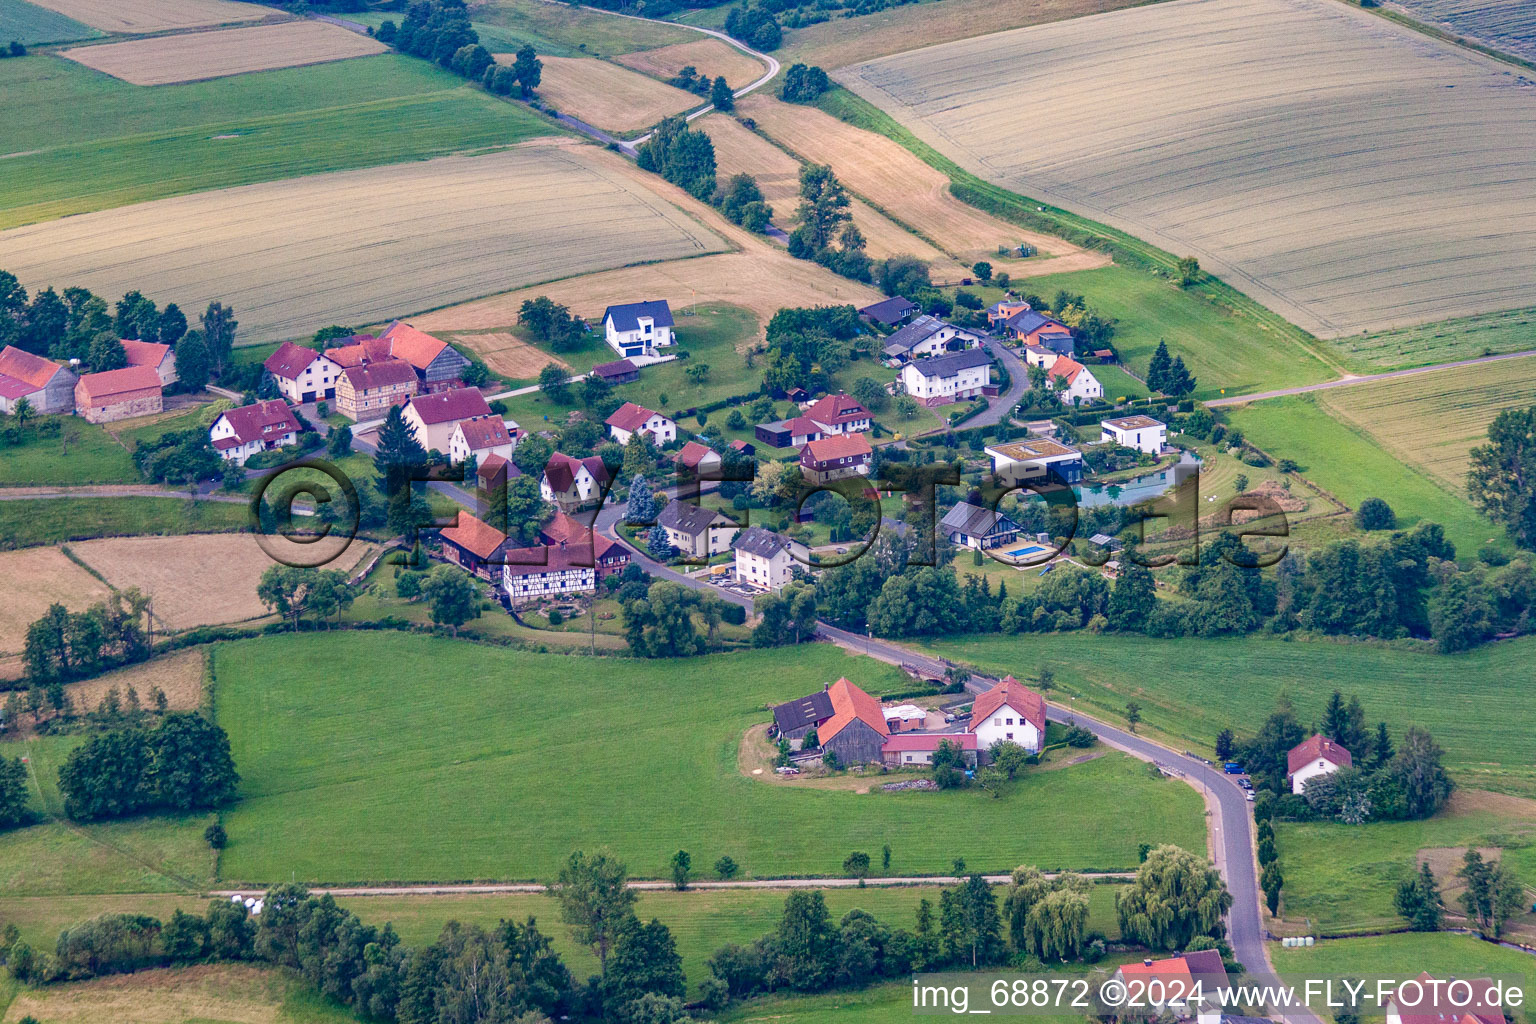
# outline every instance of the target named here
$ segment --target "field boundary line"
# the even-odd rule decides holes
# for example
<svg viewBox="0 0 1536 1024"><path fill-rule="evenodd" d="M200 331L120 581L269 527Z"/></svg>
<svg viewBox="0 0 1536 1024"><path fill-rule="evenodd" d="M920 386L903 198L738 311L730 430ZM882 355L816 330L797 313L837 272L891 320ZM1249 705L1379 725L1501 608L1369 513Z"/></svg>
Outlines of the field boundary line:
<svg viewBox="0 0 1536 1024"><path fill-rule="evenodd" d="M1521 351L1484 356L1468 359L1361 375L1348 374L1333 380L1271 391L1208 399L1203 403L1208 407L1226 407L1249 404L1255 402L1353 386L1507 360L1536 356L1536 348Z"/></svg>

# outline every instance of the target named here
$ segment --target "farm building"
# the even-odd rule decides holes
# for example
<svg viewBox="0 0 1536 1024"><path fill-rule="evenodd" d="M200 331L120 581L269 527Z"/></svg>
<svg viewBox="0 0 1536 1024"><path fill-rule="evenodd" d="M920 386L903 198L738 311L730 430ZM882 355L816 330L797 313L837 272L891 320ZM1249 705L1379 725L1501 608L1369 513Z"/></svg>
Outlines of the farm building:
<svg viewBox="0 0 1536 1024"><path fill-rule="evenodd" d="M16 403L24 397L35 412L47 414L65 413L74 409L77 375L63 365L7 344L0 352L0 412L11 413Z"/></svg>
<svg viewBox="0 0 1536 1024"><path fill-rule="evenodd" d="M729 550L740 526L720 512L679 499L670 501L658 515L657 522L664 530L670 543L685 555L699 560Z"/></svg>
<svg viewBox="0 0 1536 1024"><path fill-rule="evenodd" d="M808 548L761 527L753 526L737 534L731 545L735 553L735 568L738 581L769 590L778 590L791 582L797 561L804 563L809 557Z"/></svg>
<svg viewBox="0 0 1536 1024"><path fill-rule="evenodd" d="M804 417L817 425L824 436L869 431L873 420L868 410L856 400L845 394L839 393L825 396L804 410Z"/></svg>
<svg viewBox="0 0 1536 1024"><path fill-rule="evenodd" d="M155 369L163 385L175 384L178 379L174 354L170 345L154 342L124 339L122 343L129 366L148 366Z"/></svg>
<svg viewBox="0 0 1536 1024"><path fill-rule="evenodd" d="M406 402L402 410L402 419L413 431L418 442L429 452L449 453L451 440L460 422L480 417L491 417L491 411L480 391L471 387L416 394Z"/></svg>
<svg viewBox="0 0 1536 1024"><path fill-rule="evenodd" d="M817 729L835 714L829 691L825 688L805 697L779 704L773 708L774 730L798 748L800 742L811 730Z"/></svg>
<svg viewBox="0 0 1536 1024"><path fill-rule="evenodd" d="M1140 963L1125 964L1115 972L1114 978L1122 984L1137 986L1152 986L1158 982L1169 993L1203 993L1197 1001L1171 998L1165 1008L1175 1020L1197 1024L1223 1024L1223 1008L1214 1001L1214 994L1228 988L1229 980L1219 951L1212 949L1185 953L1162 960L1143 959Z"/></svg>
<svg viewBox="0 0 1536 1024"><path fill-rule="evenodd" d="M819 439L824 435L820 425L806 416L798 416L790 419L774 421L757 425L754 432L757 439L774 448L800 447L811 441Z"/></svg>
<svg viewBox="0 0 1536 1024"><path fill-rule="evenodd" d="M594 567L599 580L622 570L630 563L630 551L623 545L605 536L568 514L559 511L540 532L540 539L545 544L571 552L574 564Z"/></svg>
<svg viewBox="0 0 1536 1024"><path fill-rule="evenodd" d="M884 715L889 729L892 733L913 731L922 729L927 719L927 711L916 705L908 703L884 709Z"/></svg>
<svg viewBox="0 0 1536 1024"><path fill-rule="evenodd" d="M722 462L720 455L703 444L689 440L677 453L675 457L676 465L681 469L685 469L696 476L717 471L721 468Z"/></svg>
<svg viewBox="0 0 1536 1024"><path fill-rule="evenodd" d="M444 557L474 575L493 581L497 579L500 562L499 554L508 537L499 530L465 512L459 511L454 525L440 530Z"/></svg>
<svg viewBox="0 0 1536 1024"><path fill-rule="evenodd" d="M344 367L323 353L285 341L263 364L272 377L283 397L293 405L335 398L337 380Z"/></svg>
<svg viewBox="0 0 1536 1024"><path fill-rule="evenodd" d="M535 547L504 549L502 570L502 588L512 604L517 605L545 598L596 591L597 568L591 564L590 552L555 546Z"/></svg>
<svg viewBox="0 0 1536 1024"><path fill-rule="evenodd" d="M547 462L540 486L541 494L544 500L554 503L563 511L569 513L596 506L601 500L605 489L611 478L608 470L600 457L592 456L579 460L556 451Z"/></svg>
<svg viewBox="0 0 1536 1024"><path fill-rule="evenodd" d="M986 446L985 452L993 458L993 474L1012 482L1041 482L1053 474L1068 484L1080 481L1083 475L1083 458L1081 452L1053 440L1042 438L1031 438L1023 440Z"/></svg>
<svg viewBox="0 0 1536 1024"><path fill-rule="evenodd" d="M1010 741L1018 744L1031 753L1038 753L1043 747L1046 725L1046 703L1041 695L1023 686L1013 676L1008 676L991 689L980 695L973 704L971 729L977 736L979 749L986 750L999 742Z"/></svg>
<svg viewBox="0 0 1536 1024"><path fill-rule="evenodd" d="M996 511L961 501L951 508L941 520L941 529L948 540L956 545L976 549L985 550L1012 543L1017 540L1021 528L1014 521Z"/></svg>
<svg viewBox="0 0 1536 1024"><path fill-rule="evenodd" d="M878 323L888 328L903 322L917 312L918 307L907 299L897 296L858 309L859 316L869 322Z"/></svg>
<svg viewBox="0 0 1536 1024"><path fill-rule="evenodd" d="M1287 771L1294 795L1303 793L1306 782L1319 776L1333 773L1344 767L1352 767L1352 755L1345 747L1320 734L1315 734L1289 751L1287 757Z"/></svg>
<svg viewBox="0 0 1536 1024"><path fill-rule="evenodd" d="M922 358L926 358L978 347L982 337L976 332L950 324L930 315L922 315L889 336L882 347L882 355L888 365L897 366Z"/></svg>
<svg viewBox="0 0 1536 1024"><path fill-rule="evenodd" d="M807 443L801 450L799 459L802 475L807 482L822 484L832 480L869 474L874 451L862 434L852 433L821 438Z"/></svg>
<svg viewBox="0 0 1536 1024"><path fill-rule="evenodd" d="M280 399L272 399L228 410L218 416L210 426L209 432L211 444L224 460L243 466L250 457L261 452L296 444L301 427L286 402Z"/></svg>
<svg viewBox="0 0 1536 1024"><path fill-rule="evenodd" d="M507 422L494 413L458 421L449 440L448 454L453 463L465 463L472 456L476 459L477 465L493 455L509 461L516 446L520 434L515 423L509 428Z"/></svg>
<svg viewBox="0 0 1536 1024"><path fill-rule="evenodd" d="M649 436L656 445L664 445L676 439L677 431L676 423L664 415L631 402L626 402L604 421L617 444L627 444L634 432Z"/></svg>
<svg viewBox="0 0 1536 1024"><path fill-rule="evenodd" d="M910 362L903 366L899 380L906 393L930 408L982 396L995 396L999 390L991 382L991 358L984 350L972 349Z"/></svg>
<svg viewBox="0 0 1536 1024"><path fill-rule="evenodd" d="M603 319L606 343L623 358L638 366L660 358L660 349L671 346L674 342L673 328L674 322L668 303L662 299L607 307Z"/></svg>
<svg viewBox="0 0 1536 1024"><path fill-rule="evenodd" d="M387 352L391 358L402 359L411 365L417 375L422 391L431 391L460 385L462 373L470 364L469 360L443 341L399 321L394 321L377 339L388 346Z"/></svg>
<svg viewBox="0 0 1536 1024"><path fill-rule="evenodd" d="M1073 405L1086 404L1103 397L1103 386L1087 367L1068 356L1058 356L1046 370L1048 384L1053 391L1059 393L1066 404Z"/></svg>
<svg viewBox="0 0 1536 1024"><path fill-rule="evenodd" d="M158 373L152 367L131 367L82 375L74 386L76 414L93 423L100 423L163 412L162 386Z"/></svg>
<svg viewBox="0 0 1536 1024"><path fill-rule="evenodd" d="M975 766L978 754L977 737L972 733L907 733L889 736L881 746L882 761L889 766L906 766L929 765L941 744L947 743L959 748L966 764Z"/></svg>
<svg viewBox="0 0 1536 1024"><path fill-rule="evenodd" d="M336 411L355 422L384 418L391 407L409 401L418 391L419 381L413 368L405 360L385 359L380 361L363 363L345 368L337 378L335 395Z"/></svg>
<svg viewBox="0 0 1536 1024"><path fill-rule="evenodd" d="M640 371L630 359L621 359L616 361L600 364L593 367L591 371L592 375L612 385L616 385L638 381L640 377Z"/></svg>
<svg viewBox="0 0 1536 1024"><path fill-rule="evenodd" d="M1144 414L1106 420L1101 422L1102 440L1109 441L1153 455L1160 454L1166 441L1166 424Z"/></svg>
<svg viewBox="0 0 1536 1024"><path fill-rule="evenodd" d="M833 716L816 729L819 745L822 750L836 755L840 763L847 765L878 763L882 760L882 748L890 736L881 706L877 700L845 678L840 678L826 689L833 709Z"/></svg>

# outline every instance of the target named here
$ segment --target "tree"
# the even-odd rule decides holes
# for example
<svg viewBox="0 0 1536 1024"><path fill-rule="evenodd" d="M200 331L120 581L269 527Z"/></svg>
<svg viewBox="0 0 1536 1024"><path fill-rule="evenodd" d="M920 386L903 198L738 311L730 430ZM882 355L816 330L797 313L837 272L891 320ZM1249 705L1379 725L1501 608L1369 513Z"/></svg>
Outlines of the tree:
<svg viewBox="0 0 1536 1024"><path fill-rule="evenodd" d="M1165 340L1160 339L1159 343L1150 362L1146 380L1147 385L1155 391L1167 393L1168 373L1172 364L1172 358Z"/></svg>
<svg viewBox="0 0 1536 1024"><path fill-rule="evenodd" d="M1122 631L1139 631L1145 626L1157 604L1155 585L1150 571L1144 567L1130 562L1124 562L1111 590L1106 612L1111 628Z"/></svg>
<svg viewBox="0 0 1536 1024"><path fill-rule="evenodd" d="M830 79L824 70L817 66L808 66L802 63L794 63L787 69L779 90L779 98L787 102L807 104L814 103L817 98L832 87Z"/></svg>
<svg viewBox="0 0 1536 1024"><path fill-rule="evenodd" d="M0 829L8 829L24 823L29 818L29 789L27 768L19 758L10 758L0 755Z"/></svg>
<svg viewBox="0 0 1536 1024"><path fill-rule="evenodd" d="M871 863L869 855L865 852L856 851L849 854L842 863L845 876L858 879L861 884L868 875Z"/></svg>
<svg viewBox="0 0 1536 1024"><path fill-rule="evenodd" d="M973 265L972 270L978 280L984 284L991 281L993 274L993 267L988 261L979 261Z"/></svg>
<svg viewBox="0 0 1536 1024"><path fill-rule="evenodd" d="M147 781L153 805L181 812L217 807L233 799L239 778L231 755L228 736L222 728L196 713L180 712L166 715L149 736L151 767Z"/></svg>
<svg viewBox="0 0 1536 1024"><path fill-rule="evenodd" d="M185 315L176 303L168 303L158 316L157 332L159 343L176 346L185 335L189 326ZM178 377L182 376L178 368Z"/></svg>
<svg viewBox="0 0 1536 1024"><path fill-rule="evenodd" d="M723 855L715 862L714 869L718 878L722 880L728 880L735 877L738 871L738 864L728 855Z"/></svg>
<svg viewBox="0 0 1536 1024"><path fill-rule="evenodd" d="M45 355L64 340L69 319L69 310L52 287L34 293L31 303L27 306L15 343L24 350L37 355ZM0 326L0 334L6 329Z"/></svg>
<svg viewBox="0 0 1536 1024"><path fill-rule="evenodd" d="M1005 739L994 744L990 749L989 754L994 767L1002 771L1010 781L1027 767L1031 754L1021 745Z"/></svg>
<svg viewBox="0 0 1536 1024"><path fill-rule="evenodd" d="M1200 270L1198 259L1191 256L1179 258L1177 265L1178 282L1181 287L1187 287L1199 280Z"/></svg>
<svg viewBox="0 0 1536 1024"><path fill-rule="evenodd" d="M637 152L637 162L641 169L656 173L687 191L696 198L707 202L716 192L716 161L713 144L709 136L701 131L690 129L682 117L671 117L661 122Z"/></svg>
<svg viewBox="0 0 1536 1024"><path fill-rule="evenodd" d="M732 91L723 76L717 76L712 85L709 100L717 111L728 112L734 110L734 96Z"/></svg>
<svg viewBox="0 0 1536 1024"><path fill-rule="evenodd" d="M1488 443L1473 449L1467 483L1469 497L1486 516L1504 526L1516 543L1525 548L1536 548L1536 405L1526 409L1510 409L1500 412L1488 427Z"/></svg>
<svg viewBox="0 0 1536 1024"><path fill-rule="evenodd" d="M800 991L817 991L826 987L833 971L833 961L836 951L836 937L822 892L815 890L795 890L788 895L775 938L782 965L780 971L788 987Z"/></svg>
<svg viewBox="0 0 1536 1024"><path fill-rule="evenodd" d="M99 735L73 750L59 772L59 786L65 797L65 814L76 821L118 817L136 813L148 805L150 791L148 776L151 766L151 752L147 736L140 730L120 730Z"/></svg>
<svg viewBox="0 0 1536 1024"><path fill-rule="evenodd" d="M629 602L623 609L622 618L626 639L633 654L643 657L685 657L702 653L706 647L704 638L698 635L692 614L697 606L697 597L693 592L674 582L660 581L651 584L645 598Z"/></svg>
<svg viewBox="0 0 1536 1024"><path fill-rule="evenodd" d="M1264 867L1261 876L1261 887L1265 895L1265 901L1271 916L1278 916L1278 912L1284 881L1278 861L1272 861Z"/></svg>
<svg viewBox="0 0 1536 1024"><path fill-rule="evenodd" d="M797 214L808 234L807 239L812 255L828 248L839 227L851 219L851 199L831 168L825 165L808 164L800 170L800 203Z"/></svg>
<svg viewBox="0 0 1536 1024"><path fill-rule="evenodd" d="M1219 935L1223 916L1232 906L1233 898L1219 874L1206 859L1176 846L1164 845L1153 850L1139 869L1135 881L1117 899L1117 913L1123 934L1128 941L1138 942L1154 949L1184 949L1196 935Z"/></svg>
<svg viewBox="0 0 1536 1024"><path fill-rule="evenodd" d="M210 354L202 332L197 330L184 333L175 344L175 362L177 375L180 382L190 390L196 391L204 389L209 381L212 367Z"/></svg>
<svg viewBox="0 0 1536 1024"><path fill-rule="evenodd" d="M108 330L97 334L90 344L87 357L87 361L94 373L124 368L128 365L126 351L121 340Z"/></svg>
<svg viewBox="0 0 1536 1024"><path fill-rule="evenodd" d="M1374 497L1370 497L1363 500L1354 513L1354 520L1357 527L1362 530L1373 531L1395 529L1397 521L1395 513L1385 500Z"/></svg>
<svg viewBox="0 0 1536 1024"><path fill-rule="evenodd" d="M1465 887L1459 899L1468 919L1474 922L1479 932L1487 939L1499 940L1508 918L1524 910L1524 891L1518 879L1506 868L1502 859L1492 863L1485 862L1478 850L1470 847L1464 855L1463 864L1458 873Z"/></svg>
<svg viewBox="0 0 1536 1024"><path fill-rule="evenodd" d="M981 875L972 875L959 885L942 890L940 907L940 928L946 955L954 962L967 964L974 969L999 962L1005 950L1001 935L1001 919L992 888Z"/></svg>
<svg viewBox="0 0 1536 1024"><path fill-rule="evenodd" d="M331 430L327 438L327 452L333 457L344 457L352 451L353 435L350 425L344 424Z"/></svg>
<svg viewBox="0 0 1536 1024"><path fill-rule="evenodd" d="M687 851L679 850L671 859L671 869L674 886L678 891L687 890L691 865L691 858Z"/></svg>
<svg viewBox="0 0 1536 1024"><path fill-rule="evenodd" d="M542 64L531 44L524 44L517 52L512 69L512 76L519 88L523 99L529 99L540 84L542 72Z"/></svg>
<svg viewBox="0 0 1536 1024"><path fill-rule="evenodd" d="M292 620L292 628L297 631L300 618L305 608L304 597L308 588L309 572L303 568L278 565L269 565L258 580L257 598L275 614Z"/></svg>
<svg viewBox="0 0 1536 1024"><path fill-rule="evenodd" d="M1233 757L1235 739L1232 730L1224 727L1218 734L1215 743L1215 751L1217 759L1221 761L1228 761Z"/></svg>
<svg viewBox="0 0 1536 1024"><path fill-rule="evenodd" d="M1443 753L1427 731L1417 726L1410 726L1404 736L1402 745L1387 770L1404 790L1406 816L1416 819L1429 817L1436 813L1449 797L1455 786L1441 764Z"/></svg>
<svg viewBox="0 0 1536 1024"><path fill-rule="evenodd" d="M1380 769L1393 759L1395 751L1386 722L1379 722L1377 728L1371 754L1370 767L1374 770Z"/></svg>
<svg viewBox="0 0 1536 1024"><path fill-rule="evenodd" d="M25 429L26 424L34 417L35 411L28 397L22 396L13 404L12 413L18 428Z"/></svg>
<svg viewBox="0 0 1536 1024"><path fill-rule="evenodd" d="M1129 701L1126 706L1125 716L1130 731L1134 734L1136 731L1136 727L1141 720L1141 705L1135 701Z"/></svg>
<svg viewBox="0 0 1536 1024"><path fill-rule="evenodd" d="M862 405L867 409L873 412L881 411L889 405L890 397L884 386L872 378L865 376L855 380L850 390L850 394Z"/></svg>
<svg viewBox="0 0 1536 1024"><path fill-rule="evenodd" d="M231 356L238 323L234 318L232 309L219 302L211 302L200 318L215 378L223 375Z"/></svg>
<svg viewBox="0 0 1536 1024"><path fill-rule="evenodd" d="M391 407L377 433L375 444L374 465L385 493L391 496L407 487L407 481L411 474L428 464L427 451L416 437L413 429L403 419L400 405Z"/></svg>
<svg viewBox="0 0 1536 1024"><path fill-rule="evenodd" d="M1438 931L1441 925L1442 912L1441 895L1429 864L1425 860L1416 875L1401 882L1394 898L1395 909L1414 931Z"/></svg>
<svg viewBox="0 0 1536 1024"><path fill-rule="evenodd" d="M644 925L631 915L618 929L612 952L603 972L603 989L606 1019L629 1024L650 1024L657 1020L654 999L658 997L671 1001L679 1001L685 992L685 979L675 942L668 928L655 919ZM687 1015L680 1013L680 1002L677 1009L668 1006L660 1019L663 1024L687 1020Z"/></svg>
<svg viewBox="0 0 1536 1024"><path fill-rule="evenodd" d="M619 934L627 924L635 919L634 908L638 894L627 886L626 866L605 851L589 855L577 851L572 853L549 892L560 904L562 921L572 927L576 940L592 949L599 961L601 972L606 975L609 954Z"/></svg>
<svg viewBox="0 0 1536 1024"><path fill-rule="evenodd" d="M566 370L554 363L548 363L540 370L537 385L540 391L558 405L571 405L572 398Z"/></svg>
<svg viewBox="0 0 1536 1024"><path fill-rule="evenodd" d="M228 840L227 833L223 825L215 822L204 830L204 840L213 850L221 850L226 848Z"/></svg>
<svg viewBox="0 0 1536 1024"><path fill-rule="evenodd" d="M456 638L458 629L479 611L479 599L476 586L464 573L449 565L439 565L429 572L422 584L422 594L428 602L431 618L435 625L448 625Z"/></svg>

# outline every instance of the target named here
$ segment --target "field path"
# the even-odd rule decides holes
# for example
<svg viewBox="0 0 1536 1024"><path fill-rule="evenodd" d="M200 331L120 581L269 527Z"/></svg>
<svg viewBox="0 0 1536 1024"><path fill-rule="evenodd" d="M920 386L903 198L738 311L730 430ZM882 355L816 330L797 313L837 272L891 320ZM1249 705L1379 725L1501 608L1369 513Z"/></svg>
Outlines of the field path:
<svg viewBox="0 0 1536 1024"><path fill-rule="evenodd" d="M1500 354L1366 375L1350 375L1333 380L1314 384L1207 400L1204 404L1210 407L1234 406L1262 400L1337 388L1482 364L1536 355L1536 348L1517 352Z"/></svg>
<svg viewBox="0 0 1536 1024"><path fill-rule="evenodd" d="M190 493L185 489L171 489L146 485L83 485L79 486L48 487L38 486L0 488L0 500L29 500L92 497L149 497L178 498L240 504L250 504L249 496L213 493L201 490L196 493Z"/></svg>

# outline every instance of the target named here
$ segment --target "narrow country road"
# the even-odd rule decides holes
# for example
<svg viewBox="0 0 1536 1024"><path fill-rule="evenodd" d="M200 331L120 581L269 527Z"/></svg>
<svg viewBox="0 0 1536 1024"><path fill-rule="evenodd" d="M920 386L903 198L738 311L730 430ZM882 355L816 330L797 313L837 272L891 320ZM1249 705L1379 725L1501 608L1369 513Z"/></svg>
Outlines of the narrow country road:
<svg viewBox="0 0 1536 1024"><path fill-rule="evenodd" d="M1010 387L990 403L988 409L965 421L961 426L966 428L996 425L1004 420L1018 404L1029 384L1028 372L1025 364L1011 348L999 340L989 337L984 342L985 350L1002 362L1010 377Z"/></svg>
<svg viewBox="0 0 1536 1024"><path fill-rule="evenodd" d="M1209 407L1220 407L1240 405L1273 398L1345 387L1385 380L1532 356L1536 356L1536 348L1512 353L1500 354L1366 375L1349 376L1314 384L1207 400L1204 404Z"/></svg>

